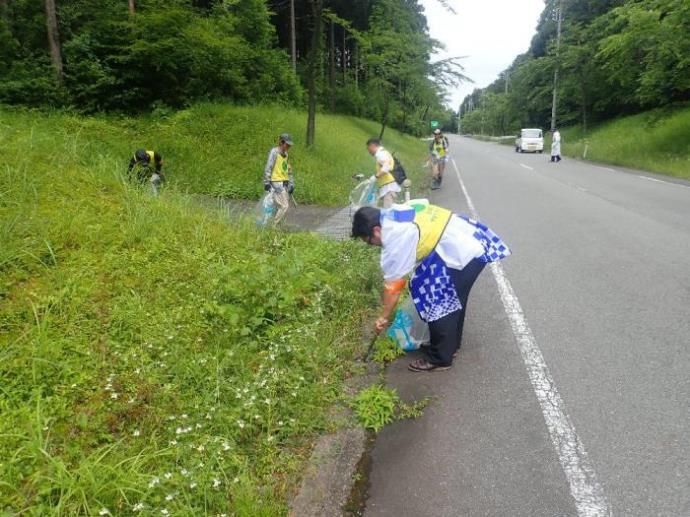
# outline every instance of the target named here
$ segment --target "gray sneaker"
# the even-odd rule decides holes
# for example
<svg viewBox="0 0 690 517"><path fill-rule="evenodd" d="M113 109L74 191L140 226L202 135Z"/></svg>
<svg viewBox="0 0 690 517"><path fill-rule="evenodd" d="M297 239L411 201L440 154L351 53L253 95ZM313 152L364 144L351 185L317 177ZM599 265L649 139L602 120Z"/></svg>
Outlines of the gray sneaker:
<svg viewBox="0 0 690 517"><path fill-rule="evenodd" d="M441 188L440 182L436 179L432 179L431 188L431 190L437 190Z"/></svg>

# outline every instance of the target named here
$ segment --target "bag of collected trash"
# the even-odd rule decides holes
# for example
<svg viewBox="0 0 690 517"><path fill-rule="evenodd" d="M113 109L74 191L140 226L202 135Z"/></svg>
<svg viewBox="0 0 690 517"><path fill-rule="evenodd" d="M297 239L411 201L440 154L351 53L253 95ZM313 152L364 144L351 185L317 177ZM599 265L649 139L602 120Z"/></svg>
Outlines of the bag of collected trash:
<svg viewBox="0 0 690 517"><path fill-rule="evenodd" d="M411 351L418 350L422 344L428 343L430 338L428 325L420 318L416 308L411 297L408 297L399 307L395 313L395 317L387 332L388 336L395 340L399 347L405 351Z"/></svg>
<svg viewBox="0 0 690 517"><path fill-rule="evenodd" d="M373 176L358 184L351 192L349 197L351 206L355 210L364 206L376 206L378 200L376 193L376 180Z"/></svg>
<svg viewBox="0 0 690 517"><path fill-rule="evenodd" d="M275 212L275 206L272 192L267 192L258 202L255 209L255 219L257 226L264 227L268 225L272 219Z"/></svg>

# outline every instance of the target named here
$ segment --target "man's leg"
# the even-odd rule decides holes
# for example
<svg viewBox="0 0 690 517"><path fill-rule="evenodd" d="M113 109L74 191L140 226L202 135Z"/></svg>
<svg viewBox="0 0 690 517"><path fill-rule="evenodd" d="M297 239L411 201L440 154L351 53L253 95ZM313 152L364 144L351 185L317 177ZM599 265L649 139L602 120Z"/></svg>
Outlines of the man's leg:
<svg viewBox="0 0 690 517"><path fill-rule="evenodd" d="M274 202L277 208L274 218L274 224L277 225L279 224L285 215L289 207L289 195L286 189L282 189L284 190L274 192Z"/></svg>
<svg viewBox="0 0 690 517"><path fill-rule="evenodd" d="M386 194L382 197L382 204L383 208L391 208L394 203L395 203L396 197L396 192L391 191Z"/></svg>
<svg viewBox="0 0 690 517"><path fill-rule="evenodd" d="M438 320L429 323L430 337L430 342L429 346L422 349L426 359L431 364L443 366L448 366L452 364L452 357L457 348L457 331L461 314L465 311L459 310L449 314Z"/></svg>
<svg viewBox="0 0 690 517"><path fill-rule="evenodd" d="M456 345L454 352L460 348L461 344L464 325L465 314L470 292L476 280L483 270L486 264L478 259L474 259L461 270L451 269L451 273L462 308L459 313L456 330Z"/></svg>

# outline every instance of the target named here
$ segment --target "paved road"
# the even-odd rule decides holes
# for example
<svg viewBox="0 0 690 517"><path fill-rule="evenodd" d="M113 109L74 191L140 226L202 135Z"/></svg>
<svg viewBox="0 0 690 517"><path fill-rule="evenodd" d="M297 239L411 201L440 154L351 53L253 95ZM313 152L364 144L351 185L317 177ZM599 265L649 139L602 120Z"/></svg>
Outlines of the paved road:
<svg viewBox="0 0 690 517"><path fill-rule="evenodd" d="M487 268L473 290L469 305L465 339L460 357L451 371L423 375L406 372L407 358L393 364L387 377L404 398L435 397L421 419L389 425L376 440L366 516L567 516L607 514L633 516L690 516L690 190L688 183L665 181L657 176L570 160L551 165L545 155L520 155L508 147L456 137L450 141L459 176L450 163L443 188L431 201L467 214L469 204L460 187L461 178L479 216L510 244L515 254L501 265L522 310L528 333L515 322L515 312L506 311L506 291L500 292L492 270ZM554 383L555 403L534 387L544 373ZM524 346L532 346L545 369L526 369ZM577 441L572 458L562 441ZM594 502L587 499L587 488L594 489Z"/></svg>

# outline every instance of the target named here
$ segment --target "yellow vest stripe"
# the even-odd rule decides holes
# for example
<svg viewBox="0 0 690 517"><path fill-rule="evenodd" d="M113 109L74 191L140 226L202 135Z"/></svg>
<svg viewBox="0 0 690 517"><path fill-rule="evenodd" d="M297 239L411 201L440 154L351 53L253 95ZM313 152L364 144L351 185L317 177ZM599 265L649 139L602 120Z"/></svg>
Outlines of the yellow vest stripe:
<svg viewBox="0 0 690 517"><path fill-rule="evenodd" d="M429 255L435 248L438 244L452 216L452 212L444 208L433 205L428 205L415 214L414 222L417 226L419 231L419 239L416 251L416 260L419 262Z"/></svg>
<svg viewBox="0 0 690 517"><path fill-rule="evenodd" d="M272 182L283 182L289 180L289 168L288 155L284 156L280 153L277 153L275 162L272 170L271 179Z"/></svg>
<svg viewBox="0 0 690 517"><path fill-rule="evenodd" d="M377 188L381 188L396 181L395 178L391 172L385 173L379 176L382 170L381 165L377 159L376 169L377 167L377 178L376 180ZM390 170L394 169L394 161L392 156L388 164Z"/></svg>

